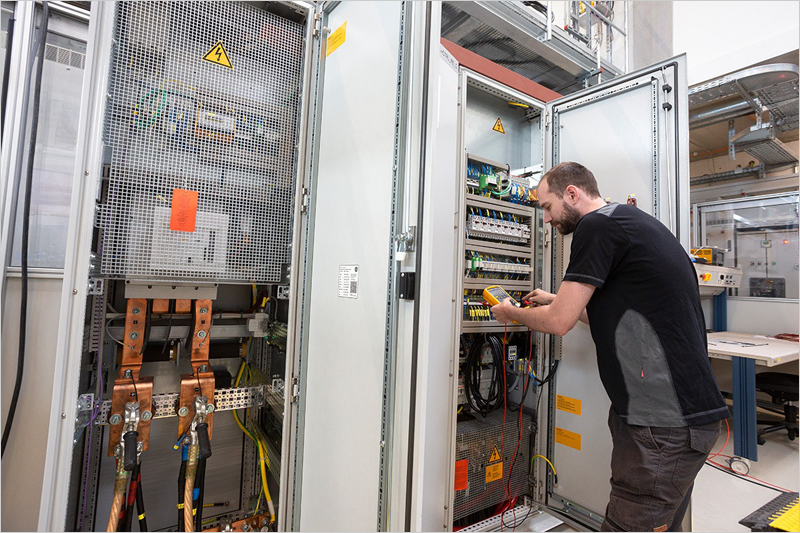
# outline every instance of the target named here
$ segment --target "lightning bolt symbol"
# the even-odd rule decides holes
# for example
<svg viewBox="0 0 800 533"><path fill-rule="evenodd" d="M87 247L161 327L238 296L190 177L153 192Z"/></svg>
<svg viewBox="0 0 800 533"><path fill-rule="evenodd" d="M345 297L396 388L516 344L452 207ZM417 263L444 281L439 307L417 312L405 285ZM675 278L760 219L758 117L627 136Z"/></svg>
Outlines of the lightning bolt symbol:
<svg viewBox="0 0 800 533"><path fill-rule="evenodd" d="M221 47L217 47L216 51L215 52L218 61L221 61L222 50Z"/></svg>

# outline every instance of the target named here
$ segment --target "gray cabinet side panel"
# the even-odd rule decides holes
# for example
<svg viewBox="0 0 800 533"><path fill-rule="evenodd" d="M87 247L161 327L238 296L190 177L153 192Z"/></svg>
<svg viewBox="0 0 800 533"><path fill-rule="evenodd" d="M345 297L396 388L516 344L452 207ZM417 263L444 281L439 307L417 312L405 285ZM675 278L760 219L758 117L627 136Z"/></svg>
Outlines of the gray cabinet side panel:
<svg viewBox="0 0 800 533"><path fill-rule="evenodd" d="M300 531L374 531L378 508L383 381L387 320L387 286L392 219L393 173L401 2L339 4L331 13L326 25L334 32L347 22L345 41L326 58L316 182L311 190L315 204L307 351L304 355L305 385L300 516ZM357 298L339 297L339 270L342 265L358 266Z"/></svg>

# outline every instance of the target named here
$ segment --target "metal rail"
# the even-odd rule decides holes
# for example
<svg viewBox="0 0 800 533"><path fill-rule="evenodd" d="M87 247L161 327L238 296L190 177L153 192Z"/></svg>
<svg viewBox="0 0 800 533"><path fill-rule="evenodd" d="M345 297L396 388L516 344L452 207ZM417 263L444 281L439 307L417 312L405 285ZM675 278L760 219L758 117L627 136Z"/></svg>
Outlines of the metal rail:
<svg viewBox="0 0 800 533"><path fill-rule="evenodd" d="M265 404L269 385L258 385L260 386L223 389L216 389L214 397L214 412L248 408L253 407L260 407ZM173 417L177 416L179 400L179 393L169 393L165 394L152 395L153 419ZM111 409L111 400L105 400L102 405L100 412L94 421L94 425L101 425L108 424L108 415ZM84 395L80 398L84 398L90 395Z"/></svg>

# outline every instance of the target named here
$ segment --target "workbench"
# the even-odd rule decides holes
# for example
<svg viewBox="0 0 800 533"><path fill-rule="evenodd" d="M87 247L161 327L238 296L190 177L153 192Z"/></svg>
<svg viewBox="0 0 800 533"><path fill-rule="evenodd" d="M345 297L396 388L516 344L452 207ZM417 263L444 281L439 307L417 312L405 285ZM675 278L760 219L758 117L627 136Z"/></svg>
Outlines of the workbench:
<svg viewBox="0 0 800 533"><path fill-rule="evenodd" d="M711 358L732 360L733 379L734 455L757 462L757 433L756 408L755 365L771 367L798 360L800 356L800 349L798 343L760 335L723 331L708 334L708 353Z"/></svg>

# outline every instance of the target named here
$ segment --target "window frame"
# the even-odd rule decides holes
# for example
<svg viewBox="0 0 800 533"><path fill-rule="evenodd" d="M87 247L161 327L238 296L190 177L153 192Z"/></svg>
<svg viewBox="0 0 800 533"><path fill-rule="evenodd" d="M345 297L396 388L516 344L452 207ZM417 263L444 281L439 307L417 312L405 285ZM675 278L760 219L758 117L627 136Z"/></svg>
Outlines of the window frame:
<svg viewBox="0 0 800 533"><path fill-rule="evenodd" d="M709 213L757 207L766 207L772 205L783 205L793 198L796 204L800 204L800 190L757 196L750 196L734 199L716 200L693 204L692 208L693 226L693 242L697 248L706 246L707 240L707 231L706 220ZM756 297L741 294L742 290L748 290L744 287L739 287L740 294L733 295L733 289L728 289L728 297L735 300L780 302L800 302L800 298L786 298ZM800 252L798 252L798 262L800 262Z"/></svg>

